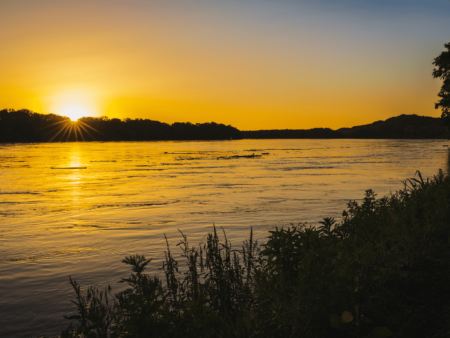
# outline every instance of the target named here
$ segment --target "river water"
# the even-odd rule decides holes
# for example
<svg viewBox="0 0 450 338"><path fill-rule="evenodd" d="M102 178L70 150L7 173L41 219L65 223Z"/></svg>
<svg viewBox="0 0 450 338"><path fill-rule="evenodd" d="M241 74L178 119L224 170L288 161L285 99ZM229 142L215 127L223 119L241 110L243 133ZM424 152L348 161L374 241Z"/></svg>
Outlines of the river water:
<svg viewBox="0 0 450 338"><path fill-rule="evenodd" d="M237 140L208 142L109 142L0 145L0 337L24 337L58 333L69 325L62 315L74 314L73 293L68 281L69 275L83 285L106 286L109 282L116 291L124 287L116 282L130 272L120 260L135 253L154 258L147 271L159 275L165 248L164 233L169 239L173 253L180 253L174 245L180 238L179 230L186 234L191 244L199 244L214 224L224 228L228 237L237 247L249 235L250 227L254 229L255 236L263 241L270 229L304 221L314 225L326 216L339 217L350 199L361 200L366 189L374 189L380 197L403 187L402 180L413 177L417 169L426 177L436 174L439 168L448 171L450 159L446 140Z"/></svg>

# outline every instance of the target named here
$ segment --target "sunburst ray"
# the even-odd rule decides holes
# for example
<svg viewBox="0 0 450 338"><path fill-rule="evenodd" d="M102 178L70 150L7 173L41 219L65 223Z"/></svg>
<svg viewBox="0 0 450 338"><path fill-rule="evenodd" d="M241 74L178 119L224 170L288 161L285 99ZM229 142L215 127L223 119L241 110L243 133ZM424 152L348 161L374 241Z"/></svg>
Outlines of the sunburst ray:
<svg viewBox="0 0 450 338"><path fill-rule="evenodd" d="M83 123L82 123L78 126L81 128L93 139L91 140L95 140L95 139L88 130L84 127Z"/></svg>
<svg viewBox="0 0 450 338"><path fill-rule="evenodd" d="M46 136L59 129L62 129L67 123L67 121L59 121L61 122L54 123L48 126L39 129L37 130L44 129L49 128L49 127L57 125L56 127L44 134L44 136Z"/></svg>
<svg viewBox="0 0 450 338"><path fill-rule="evenodd" d="M65 127L64 132L60 139L60 143L62 141L70 129L70 123L68 123ZM66 141L67 143L67 138Z"/></svg>
<svg viewBox="0 0 450 338"><path fill-rule="evenodd" d="M77 142L82 140L83 142L86 141L85 134L89 135L92 140L96 140L92 132L93 131L98 134L103 135L103 133L86 123L82 121L72 121L69 119L64 119L63 121L59 121L51 124L41 129L48 128L54 126L56 126L42 136L45 136L55 133L47 142L51 142L58 138L60 142L64 141L67 142L71 140Z"/></svg>
<svg viewBox="0 0 450 338"><path fill-rule="evenodd" d="M68 133L67 135L66 142L68 141L70 136L71 136L72 132L73 128L74 130L74 126L73 123L75 122L70 122L69 125Z"/></svg>
<svg viewBox="0 0 450 338"><path fill-rule="evenodd" d="M80 135L84 143L84 140L85 142L84 136L80 129L80 127L77 123L76 125L76 129L77 127L78 132Z"/></svg>
<svg viewBox="0 0 450 338"><path fill-rule="evenodd" d="M47 142L51 142L57 139L61 142L66 142L73 141L78 142L82 140L84 143L86 140L86 133L91 139L91 140L95 141L95 137L93 132L103 135L103 133L95 128L91 126L87 123L82 121L72 121L69 119L64 119L63 121L59 121L51 124L40 129L44 129L52 127L51 130L44 134L43 137L47 137L49 135L53 135Z"/></svg>
<svg viewBox="0 0 450 338"><path fill-rule="evenodd" d="M66 130L68 126L66 125L68 124L63 124L65 125L61 125L60 128L59 132L54 135L49 141L50 142L51 142L62 132ZM65 132L63 135L64 137ZM55 129L57 129L56 127Z"/></svg>
<svg viewBox="0 0 450 338"><path fill-rule="evenodd" d="M103 135L103 133L85 123L81 121L77 121L79 124L80 122L80 125L87 127L100 134Z"/></svg>

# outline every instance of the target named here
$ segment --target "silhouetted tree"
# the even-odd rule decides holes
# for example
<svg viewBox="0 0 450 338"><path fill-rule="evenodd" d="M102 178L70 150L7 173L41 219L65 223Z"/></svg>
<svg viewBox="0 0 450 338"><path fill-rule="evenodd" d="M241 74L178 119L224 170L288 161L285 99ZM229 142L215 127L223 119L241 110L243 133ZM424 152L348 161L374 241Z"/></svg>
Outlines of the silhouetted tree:
<svg viewBox="0 0 450 338"><path fill-rule="evenodd" d="M437 67L433 71L433 77L443 80L443 83L440 91L437 95L441 98L435 105L436 110L440 107L442 109L442 113L441 117L446 127L450 132L450 42L444 45L447 50L442 52L439 56L435 58L433 64Z"/></svg>
<svg viewBox="0 0 450 338"><path fill-rule="evenodd" d="M39 114L25 109L19 110L5 109L0 111L0 142L40 142L83 141L140 141L163 140L225 140L242 138L241 133L238 129L213 122L200 124L184 123L177 122L171 125L166 123L145 119L129 119L121 120L116 118L110 119L106 116L98 117L84 117L75 122L71 122L69 118L53 114Z"/></svg>
<svg viewBox="0 0 450 338"><path fill-rule="evenodd" d="M408 115L403 114L399 116L390 118L384 121L377 121L370 124L352 127L353 128L342 128L337 131L342 133L344 138L377 139L444 139L448 138L449 133L443 125L441 119L426 116Z"/></svg>
<svg viewBox="0 0 450 338"><path fill-rule="evenodd" d="M271 130L242 131L243 137L249 139L335 139L344 137L341 132L332 130L328 128L316 128L307 130L297 129Z"/></svg>
<svg viewBox="0 0 450 338"><path fill-rule="evenodd" d="M110 119L106 117L84 117L75 122L71 122L69 118L53 114L39 114L26 109L19 110L5 109L0 111L0 142L50 142L83 141L142 141L165 140L224 140L245 138L250 139L327 139L350 138L415 139L448 138L448 132L439 118L428 117L413 115L403 115L391 118L385 121L378 121L368 125L333 130L326 128L318 128L306 130L293 129L241 131L229 125L219 124L214 122L204 123L177 122L172 125L165 123L148 119L128 119L121 120L116 118Z"/></svg>

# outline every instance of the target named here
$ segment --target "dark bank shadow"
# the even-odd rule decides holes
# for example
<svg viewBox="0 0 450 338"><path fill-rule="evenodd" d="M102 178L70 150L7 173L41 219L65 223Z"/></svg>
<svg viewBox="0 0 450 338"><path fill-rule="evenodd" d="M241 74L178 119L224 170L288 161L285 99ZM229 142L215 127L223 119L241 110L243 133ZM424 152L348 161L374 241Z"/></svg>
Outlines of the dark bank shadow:
<svg viewBox="0 0 450 338"><path fill-rule="evenodd" d="M447 158L446 169L447 175L450 175L450 149L449 147L447 154Z"/></svg>

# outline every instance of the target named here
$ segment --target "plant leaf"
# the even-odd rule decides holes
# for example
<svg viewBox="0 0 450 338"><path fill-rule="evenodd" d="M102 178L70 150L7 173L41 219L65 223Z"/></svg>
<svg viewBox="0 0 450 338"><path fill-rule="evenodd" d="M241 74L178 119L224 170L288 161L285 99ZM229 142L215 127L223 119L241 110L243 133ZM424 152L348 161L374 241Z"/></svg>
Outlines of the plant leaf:
<svg viewBox="0 0 450 338"><path fill-rule="evenodd" d="M342 323L346 323L345 324L352 322L354 318L352 314L348 311L343 311L342 316L341 314L341 319Z"/></svg>

